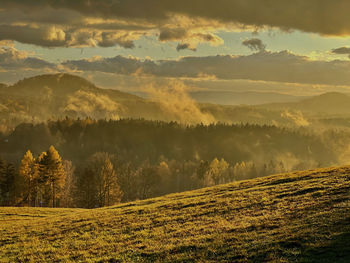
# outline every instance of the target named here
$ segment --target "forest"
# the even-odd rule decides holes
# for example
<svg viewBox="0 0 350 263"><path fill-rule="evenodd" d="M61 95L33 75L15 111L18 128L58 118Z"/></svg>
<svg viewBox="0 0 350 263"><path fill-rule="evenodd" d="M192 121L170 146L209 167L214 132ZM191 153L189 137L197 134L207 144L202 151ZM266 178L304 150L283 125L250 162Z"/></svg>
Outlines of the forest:
<svg viewBox="0 0 350 263"><path fill-rule="evenodd" d="M349 135L346 130L328 130L320 133L303 128L288 129L275 126L243 124L237 125L220 124L204 125L185 125L174 122L148 121L141 119L135 120L129 119L113 120L73 119L68 117L37 124L23 123L9 132L0 134L0 206L80 207L91 208L107 206L122 202L148 198L225 183L291 171L330 166L341 162L344 157L339 149L347 149Z"/></svg>

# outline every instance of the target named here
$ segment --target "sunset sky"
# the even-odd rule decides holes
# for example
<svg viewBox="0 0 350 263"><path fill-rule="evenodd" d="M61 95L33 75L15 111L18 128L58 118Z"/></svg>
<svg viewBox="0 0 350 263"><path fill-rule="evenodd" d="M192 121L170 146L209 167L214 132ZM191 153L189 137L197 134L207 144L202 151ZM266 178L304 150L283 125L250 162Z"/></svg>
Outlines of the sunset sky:
<svg viewBox="0 0 350 263"><path fill-rule="evenodd" d="M133 91L140 90L145 83L155 83L163 85L172 80L182 80L190 89L245 91L269 91L299 95L317 94L331 91L350 92L350 21L349 17L350 1L344 0L297 0L293 1L281 0L216 0L213 7L213 1L205 0L179 1L161 0L23 0L0 0L0 82L10 84L26 77L47 73L67 72L85 77L102 87Z"/></svg>

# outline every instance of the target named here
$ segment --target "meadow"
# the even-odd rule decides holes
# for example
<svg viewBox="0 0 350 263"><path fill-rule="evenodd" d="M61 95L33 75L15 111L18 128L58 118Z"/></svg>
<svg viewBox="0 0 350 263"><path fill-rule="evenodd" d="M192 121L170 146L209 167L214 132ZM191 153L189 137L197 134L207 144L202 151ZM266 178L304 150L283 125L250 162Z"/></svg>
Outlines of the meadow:
<svg viewBox="0 0 350 263"><path fill-rule="evenodd" d="M0 207L0 262L350 262L350 166L313 170L276 175L222 185L145 200L119 204L115 206L89 210L84 209Z"/></svg>

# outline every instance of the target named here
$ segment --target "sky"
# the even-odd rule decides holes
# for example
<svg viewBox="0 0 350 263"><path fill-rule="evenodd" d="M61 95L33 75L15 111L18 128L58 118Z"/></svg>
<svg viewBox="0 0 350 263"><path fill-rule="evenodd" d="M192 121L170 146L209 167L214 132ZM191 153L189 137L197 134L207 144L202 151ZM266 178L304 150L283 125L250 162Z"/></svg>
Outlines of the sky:
<svg viewBox="0 0 350 263"><path fill-rule="evenodd" d="M74 0L0 0L0 83L10 84L27 77L43 74L64 73L74 74L87 78L102 88L113 88L125 91L141 91L147 85L162 87L175 80L180 81L189 89L216 91L247 91L274 92L297 95L308 95L334 91L341 92L350 92L350 24L348 16L350 9L350 0L297 0L293 1L281 0L186 0Z"/></svg>

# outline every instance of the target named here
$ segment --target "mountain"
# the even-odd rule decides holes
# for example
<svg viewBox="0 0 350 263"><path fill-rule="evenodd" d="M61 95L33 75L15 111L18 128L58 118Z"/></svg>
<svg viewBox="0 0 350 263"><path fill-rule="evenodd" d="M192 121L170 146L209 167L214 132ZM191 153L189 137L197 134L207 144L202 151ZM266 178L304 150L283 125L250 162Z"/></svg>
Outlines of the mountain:
<svg viewBox="0 0 350 263"><path fill-rule="evenodd" d="M219 91L197 91L195 92L190 92L191 97L197 101L201 103L209 103L227 105L255 105L273 103L283 103L300 101L306 97L288 95L284 94L277 93L259 92L241 92Z"/></svg>
<svg viewBox="0 0 350 263"><path fill-rule="evenodd" d="M154 98L142 98L138 96L116 90L98 88L92 83L80 77L68 74L54 74L52 75L42 75L22 80L11 86L7 86L0 89L0 129L2 123L7 126L14 126L22 122L39 122L63 117L81 118L90 117L96 119L143 118L152 120L177 121L184 123L210 123L216 121L230 123L251 122L261 124L272 124L271 120L281 119L279 112L275 112L252 108L209 104L198 104L186 94L159 94Z"/></svg>
<svg viewBox="0 0 350 263"><path fill-rule="evenodd" d="M22 80L12 86L8 86L0 89L0 115L24 121L30 121L34 120L41 121L51 118L66 117L64 116L77 117L107 118L132 117L136 118L143 117L147 117L147 112L155 111L154 105L137 96L116 90L104 89L99 88L90 82L80 77L68 74L56 74L52 75L42 75Z"/></svg>
<svg viewBox="0 0 350 263"><path fill-rule="evenodd" d="M29 208L0 208L0 262L22 262L30 260L34 262L205 262L349 262L350 254L350 167L339 167L277 175L223 185L151 199L120 204L115 206L91 210L73 209Z"/></svg>
<svg viewBox="0 0 350 263"><path fill-rule="evenodd" d="M42 96L42 93L47 93L56 97L60 97L64 98L76 93L77 91L81 91L95 93L101 95L108 95L112 98L120 101L127 100L141 100L136 96L116 90L101 89L97 87L92 83L85 79L74 75L66 74L49 74L47 75L42 75L22 80L7 89L8 94L13 94L25 96L30 97L37 97Z"/></svg>
<svg viewBox="0 0 350 263"><path fill-rule="evenodd" d="M212 100L222 103L224 98L232 103L236 102L241 104L245 102L256 103L269 100L298 100L294 102L273 103L258 105L221 105L210 103L198 103L189 96L191 96L203 101L209 101L211 93L200 92L189 94L172 91L167 93L157 92L153 98L144 98L131 94L112 89L102 89L87 80L80 77L68 74L54 74L50 75L42 75L22 80L11 86L3 86L0 90L0 131L7 131L24 122L41 122L50 119L65 118L66 116L74 118L83 118L90 117L94 119L142 118L150 120L175 121L187 124L220 122L229 123L249 123L263 125L305 126L311 123L300 114L317 119L328 117L350 117L350 96L338 93L329 93L319 96L304 99L300 101L301 97L286 96L281 94L249 93L223 93L219 96L214 94ZM342 126L343 122L336 121ZM237 95L236 100L232 99Z"/></svg>
<svg viewBox="0 0 350 263"><path fill-rule="evenodd" d="M346 115L350 115L350 96L346 94L334 92L330 92L332 93L327 93L305 99L301 101L292 103L280 103L261 105L260 107L267 109L280 110L298 110L310 115L316 115L321 116L326 115L339 115L341 116Z"/></svg>

